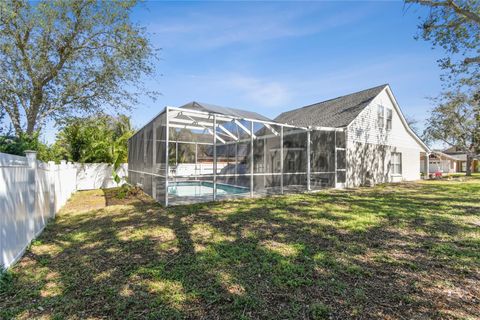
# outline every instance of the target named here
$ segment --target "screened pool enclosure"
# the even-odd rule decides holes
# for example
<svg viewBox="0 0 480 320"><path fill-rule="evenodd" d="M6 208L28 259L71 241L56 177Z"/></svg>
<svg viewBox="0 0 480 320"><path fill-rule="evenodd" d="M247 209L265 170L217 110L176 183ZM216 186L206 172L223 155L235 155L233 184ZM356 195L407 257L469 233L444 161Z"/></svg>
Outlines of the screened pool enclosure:
<svg viewBox="0 0 480 320"><path fill-rule="evenodd" d="M138 185L148 194L165 206L172 205L271 194L307 191L344 186L346 176L345 134L343 129L312 127L307 128L278 123L256 113L193 102L179 108L168 107L134 135L129 141L128 169L130 184Z"/></svg>

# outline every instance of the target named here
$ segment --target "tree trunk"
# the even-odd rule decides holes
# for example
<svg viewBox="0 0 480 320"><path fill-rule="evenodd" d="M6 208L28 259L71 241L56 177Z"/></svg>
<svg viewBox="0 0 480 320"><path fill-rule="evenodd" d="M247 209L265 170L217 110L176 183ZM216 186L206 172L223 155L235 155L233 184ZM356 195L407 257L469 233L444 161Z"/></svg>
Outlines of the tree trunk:
<svg viewBox="0 0 480 320"><path fill-rule="evenodd" d="M15 131L15 134L18 138L23 132L23 130L20 124L20 123L19 119L12 119L12 116L11 118L11 122Z"/></svg>
<svg viewBox="0 0 480 320"><path fill-rule="evenodd" d="M27 135L31 136L35 131L36 120L36 116L34 115L30 115L28 116L27 117L27 127L26 131L25 131Z"/></svg>
<svg viewBox="0 0 480 320"><path fill-rule="evenodd" d="M467 153L466 170L466 176L471 176L472 174L472 165L473 159L471 154L469 153Z"/></svg>
<svg viewBox="0 0 480 320"><path fill-rule="evenodd" d="M18 108L15 106L14 106L10 108L5 108L5 110L10 119L10 120L15 131L15 135L18 137L19 136L23 133L23 130L21 124L20 117L20 113L18 112Z"/></svg>
<svg viewBox="0 0 480 320"><path fill-rule="evenodd" d="M43 100L43 93L41 88L34 88L33 91L32 98L29 109L26 116L27 116L27 124L26 133L30 136L35 132L37 124L38 116L41 104Z"/></svg>

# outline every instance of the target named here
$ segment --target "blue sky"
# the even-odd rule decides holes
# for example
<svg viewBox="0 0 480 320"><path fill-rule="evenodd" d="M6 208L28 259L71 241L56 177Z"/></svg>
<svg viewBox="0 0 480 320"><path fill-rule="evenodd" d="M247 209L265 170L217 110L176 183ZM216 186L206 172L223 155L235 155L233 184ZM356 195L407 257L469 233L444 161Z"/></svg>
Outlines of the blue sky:
<svg viewBox="0 0 480 320"><path fill-rule="evenodd" d="M440 71L435 61L443 54L440 50L432 50L429 43L414 40L414 36L417 32L418 18L426 12L415 6L405 7L403 2L235 2L156 2L143 3L134 11L133 19L146 27L155 46L161 49L157 77L146 79L147 88L158 90L162 94L155 103L145 98L132 112L133 123L138 129L167 105L178 106L193 100L255 111L272 118L284 111L385 83L390 84L404 113L423 122L432 106L427 98L438 94L441 90ZM51 142L54 138L54 128L49 128L44 137Z"/></svg>

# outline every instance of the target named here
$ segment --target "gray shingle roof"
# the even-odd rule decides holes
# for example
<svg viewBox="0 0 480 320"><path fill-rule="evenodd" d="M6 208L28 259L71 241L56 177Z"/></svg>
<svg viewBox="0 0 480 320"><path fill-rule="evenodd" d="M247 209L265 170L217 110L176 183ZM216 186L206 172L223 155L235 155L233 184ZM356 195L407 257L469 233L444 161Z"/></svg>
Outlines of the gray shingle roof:
<svg viewBox="0 0 480 320"><path fill-rule="evenodd" d="M312 126L335 127L344 127L351 123L367 105L388 85L384 84L379 86L357 92L318 103L307 106L282 113L274 119L277 122L300 126Z"/></svg>
<svg viewBox="0 0 480 320"><path fill-rule="evenodd" d="M466 161L467 159L467 155L465 154L452 154L448 155L450 156L456 160L459 161Z"/></svg>
<svg viewBox="0 0 480 320"><path fill-rule="evenodd" d="M260 120L267 121L273 121L266 117L255 112L221 106L193 101L187 104L180 107L180 108L184 108L202 111L218 114L228 115L241 118L247 118Z"/></svg>

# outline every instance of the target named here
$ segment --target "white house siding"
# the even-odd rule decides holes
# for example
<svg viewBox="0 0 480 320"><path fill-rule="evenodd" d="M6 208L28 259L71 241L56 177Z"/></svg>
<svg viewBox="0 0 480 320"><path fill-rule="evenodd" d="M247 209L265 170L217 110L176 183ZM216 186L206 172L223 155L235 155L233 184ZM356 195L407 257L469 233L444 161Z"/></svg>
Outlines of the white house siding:
<svg viewBox="0 0 480 320"><path fill-rule="evenodd" d="M407 129L402 121L386 88L371 102L347 128L347 187L352 187L359 186L366 183L370 179L375 183L403 181L406 180L416 180L420 178L420 152L424 151L422 147ZM393 111L392 118L392 129L387 131L385 127L387 113L385 110L385 123L383 129L379 128L377 124L377 111L378 105L383 105L385 109L389 108ZM391 152L398 152L402 153L402 174L398 176L391 173L390 162Z"/></svg>

